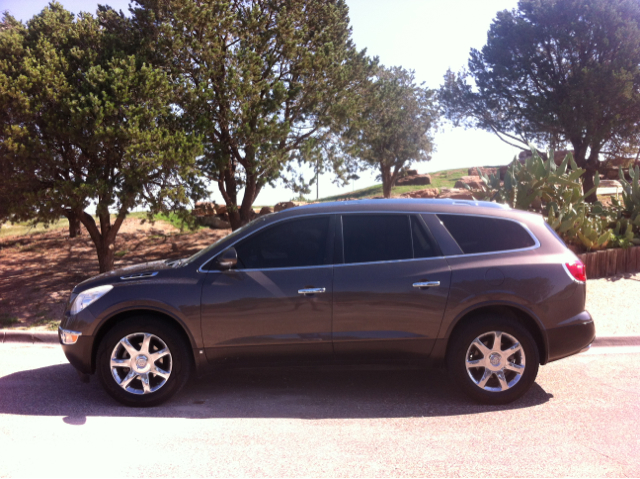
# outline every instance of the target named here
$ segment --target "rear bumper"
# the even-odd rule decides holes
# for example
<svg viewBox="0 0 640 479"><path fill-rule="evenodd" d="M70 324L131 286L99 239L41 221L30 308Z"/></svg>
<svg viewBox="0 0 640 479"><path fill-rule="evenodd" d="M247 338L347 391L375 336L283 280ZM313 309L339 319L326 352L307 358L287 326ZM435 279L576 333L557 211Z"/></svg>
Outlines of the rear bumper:
<svg viewBox="0 0 640 479"><path fill-rule="evenodd" d="M595 338L595 327L594 322L591 316L587 311L583 312L573 317L561 322L558 326L547 330L548 344L548 362L554 361L569 356L576 354L588 348Z"/></svg>

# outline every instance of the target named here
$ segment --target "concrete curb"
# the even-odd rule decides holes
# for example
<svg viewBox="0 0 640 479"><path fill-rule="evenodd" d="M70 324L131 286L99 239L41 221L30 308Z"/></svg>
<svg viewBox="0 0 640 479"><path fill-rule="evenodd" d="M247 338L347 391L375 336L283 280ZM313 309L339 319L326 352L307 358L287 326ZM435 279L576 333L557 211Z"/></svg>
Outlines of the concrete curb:
<svg viewBox="0 0 640 479"><path fill-rule="evenodd" d="M57 332L37 331L9 330L0 330L0 343L20 343L43 344L55 344L59 343Z"/></svg>
<svg viewBox="0 0 640 479"><path fill-rule="evenodd" d="M59 344L58 332L36 331L9 330L0 330L0 343L20 343L43 344ZM630 346L640 346L640 336L611 336L609 337L596 337L592 345L594 347Z"/></svg>

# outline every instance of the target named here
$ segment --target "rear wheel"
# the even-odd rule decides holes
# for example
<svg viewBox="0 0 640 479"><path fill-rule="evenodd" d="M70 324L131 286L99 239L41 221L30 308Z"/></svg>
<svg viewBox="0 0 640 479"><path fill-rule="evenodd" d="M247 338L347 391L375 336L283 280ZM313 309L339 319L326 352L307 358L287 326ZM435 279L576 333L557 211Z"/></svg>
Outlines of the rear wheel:
<svg viewBox="0 0 640 479"><path fill-rule="evenodd" d="M97 355L97 374L102 385L113 398L125 405L145 407L158 405L167 400L181 389L188 380L191 368L189 349L176 327L153 317L136 317L117 324L106 334L100 344Z"/></svg>
<svg viewBox="0 0 640 479"><path fill-rule="evenodd" d="M455 383L466 393L477 401L488 404L505 404L516 400L527 392L536 378L539 365L539 353L534 340L528 330L515 320L506 317L483 316L472 319L452 340L447 355L448 371Z"/></svg>

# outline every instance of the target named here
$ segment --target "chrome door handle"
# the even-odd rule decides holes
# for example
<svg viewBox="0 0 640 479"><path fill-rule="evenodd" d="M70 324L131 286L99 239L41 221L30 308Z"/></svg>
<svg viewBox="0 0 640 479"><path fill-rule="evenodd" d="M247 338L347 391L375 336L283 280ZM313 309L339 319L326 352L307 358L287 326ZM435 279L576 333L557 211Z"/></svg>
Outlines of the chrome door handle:
<svg viewBox="0 0 640 479"><path fill-rule="evenodd" d="M440 281L426 281L424 282L419 282L413 283L413 287L416 288L422 288L435 287L440 286Z"/></svg>
<svg viewBox="0 0 640 479"><path fill-rule="evenodd" d="M307 289L302 289L298 290L298 294L305 295L310 295L322 293L326 292L325 288L305 288Z"/></svg>

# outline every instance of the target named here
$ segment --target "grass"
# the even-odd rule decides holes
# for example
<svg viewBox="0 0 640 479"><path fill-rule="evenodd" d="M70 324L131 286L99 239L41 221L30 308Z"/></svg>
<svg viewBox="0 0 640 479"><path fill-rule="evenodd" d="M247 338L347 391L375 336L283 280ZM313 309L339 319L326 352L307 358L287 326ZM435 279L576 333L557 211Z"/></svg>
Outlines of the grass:
<svg viewBox="0 0 640 479"><path fill-rule="evenodd" d="M68 229L68 219L62 218L49 225L38 223L34 224L30 222L6 223L0 225L0 238L11 236L22 236L40 234L61 229ZM177 214L173 213L167 214L156 214L153 218L154 221L163 221L169 223L179 229L189 232L195 231L207 227L199 226L192 228L181 220ZM147 212L132 212L126 218L135 218L148 220ZM115 219L115 215L112 215L112 223Z"/></svg>
<svg viewBox="0 0 640 479"><path fill-rule="evenodd" d="M430 173L432 181L431 185L426 185L412 186L408 185L402 186L396 186L392 188L392 195L399 195L413 191L420 190L427 188L453 188L456 181L462 177L467 175L468 168L461 168L459 169L445 170L433 173ZM378 184L352 192L322 198L318 201L323 202L334 201L347 198L361 199L382 196L382 184Z"/></svg>
<svg viewBox="0 0 640 479"><path fill-rule="evenodd" d="M49 225L47 225L40 223L34 224L30 222L8 223L2 224L0 227L0 238L10 236L20 236L37 234L41 234L45 232L64 228L68 228L68 221L66 218L62 218Z"/></svg>

